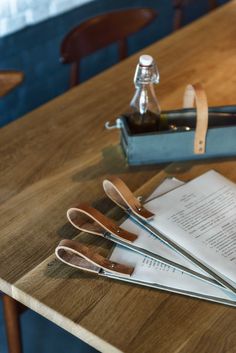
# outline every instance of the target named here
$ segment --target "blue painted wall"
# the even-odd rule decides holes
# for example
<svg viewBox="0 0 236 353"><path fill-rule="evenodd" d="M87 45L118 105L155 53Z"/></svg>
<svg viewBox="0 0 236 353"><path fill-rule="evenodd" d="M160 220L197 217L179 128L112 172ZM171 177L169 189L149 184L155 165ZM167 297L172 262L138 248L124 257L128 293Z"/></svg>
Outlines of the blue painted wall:
<svg viewBox="0 0 236 353"><path fill-rule="evenodd" d="M21 320L22 333L23 353L98 353L98 351L67 332L31 310L27 310L21 315L20 322ZM3 307L0 299L0 353L9 353L7 347L7 343L4 324L2 319L3 315Z"/></svg>
<svg viewBox="0 0 236 353"><path fill-rule="evenodd" d="M86 19L100 13L114 9L140 6L151 7L155 8L159 13L158 19L151 25L138 34L132 36L129 40L129 53L131 54L172 32L172 28L173 12L171 2L166 0L95 0L89 3L55 18L53 18L0 39L0 69L15 69L22 70L25 74L25 78L24 83L13 92L0 101L0 126L8 123L56 96L65 92L68 88L69 67L59 63L59 48L63 37L70 29ZM115 63L117 59L117 47L113 45L89 57L81 63L81 79L85 80ZM185 19L186 23L198 17L207 11L207 0L199 0L187 7ZM219 0L220 4L227 0Z"/></svg>

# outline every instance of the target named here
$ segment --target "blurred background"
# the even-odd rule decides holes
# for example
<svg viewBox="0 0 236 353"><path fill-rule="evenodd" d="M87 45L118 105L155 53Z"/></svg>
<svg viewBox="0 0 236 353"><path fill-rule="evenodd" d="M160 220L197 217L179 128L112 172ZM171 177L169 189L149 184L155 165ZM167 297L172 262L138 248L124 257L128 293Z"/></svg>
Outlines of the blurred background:
<svg viewBox="0 0 236 353"><path fill-rule="evenodd" d="M129 38L128 43L128 53L131 54L168 35L173 32L175 11L180 2L183 9L183 19L181 25L187 24L208 12L213 4L221 5L228 0L179 0L60 0L1 0L0 5L0 70L19 70L23 72L24 78L22 84L0 100L0 127L21 116L66 91L69 87L68 79L69 75L69 66L60 63L60 45L63 38L70 29L87 19L98 14L118 9L137 7L150 7L156 9L159 15L151 25ZM117 46L114 44L91 55L82 60L80 80L84 81L117 62Z"/></svg>

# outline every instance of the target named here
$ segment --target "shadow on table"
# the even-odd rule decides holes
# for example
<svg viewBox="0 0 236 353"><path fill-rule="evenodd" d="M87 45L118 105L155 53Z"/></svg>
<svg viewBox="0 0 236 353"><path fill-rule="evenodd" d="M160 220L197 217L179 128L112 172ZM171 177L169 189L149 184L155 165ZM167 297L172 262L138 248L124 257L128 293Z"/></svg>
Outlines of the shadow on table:
<svg viewBox="0 0 236 353"><path fill-rule="evenodd" d="M114 146L108 146L102 150L102 158L97 164L90 166L82 171L73 175L72 178L73 181L89 180L96 179L103 176L108 175L117 175L121 176L122 174L131 173L135 173L143 171L155 171L156 169L160 170L167 164L153 165L129 166L126 160L120 145Z"/></svg>

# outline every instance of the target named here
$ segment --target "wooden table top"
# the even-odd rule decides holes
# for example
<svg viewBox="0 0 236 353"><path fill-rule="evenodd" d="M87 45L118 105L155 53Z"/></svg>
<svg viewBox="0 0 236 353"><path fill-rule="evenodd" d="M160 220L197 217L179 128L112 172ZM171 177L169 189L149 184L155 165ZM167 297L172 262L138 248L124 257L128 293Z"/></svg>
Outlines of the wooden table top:
<svg viewBox="0 0 236 353"><path fill-rule="evenodd" d="M60 263L54 257L54 250L61 238L74 238L78 233L67 224L65 213L68 207L78 201L91 203L104 212L108 212L113 206L104 196L101 184L102 180L109 175L118 175L135 191L146 194L166 175L173 175L186 180L210 168L215 168L236 182L236 159L216 161L180 163L168 166L162 171L163 166L127 167L119 146L118 131L105 131L104 122L112 119L125 110L133 93L132 79L138 58L137 54L4 128L0 132L1 173L0 178L0 230L0 289L101 351L106 352L130 352L186 353L233 352L236 348L235 310L230 307L123 283L86 274ZM185 84L201 80L205 85L210 105L235 104L236 52L236 1L233 1L209 15L144 50L157 59L162 79L157 94L164 109L180 107ZM91 241L84 236L84 241Z"/></svg>

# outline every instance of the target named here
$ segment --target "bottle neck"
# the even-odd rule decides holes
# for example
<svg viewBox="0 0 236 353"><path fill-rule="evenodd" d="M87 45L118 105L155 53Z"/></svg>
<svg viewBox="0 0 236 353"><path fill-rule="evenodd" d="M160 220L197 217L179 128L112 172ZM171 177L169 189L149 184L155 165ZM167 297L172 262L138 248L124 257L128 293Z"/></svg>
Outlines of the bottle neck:
<svg viewBox="0 0 236 353"><path fill-rule="evenodd" d="M142 115L148 113L146 112L151 112L157 115L160 115L160 108L158 100L155 93L154 86L152 82L148 82L150 83L140 83L136 85L136 90L133 98L131 101L130 105L133 111L137 112Z"/></svg>
<svg viewBox="0 0 236 353"><path fill-rule="evenodd" d="M148 66L144 66L139 64L137 65L134 77L134 83L136 87L141 84L146 84L153 83L158 84L159 82L159 73L158 71L155 63L151 64L153 65Z"/></svg>

